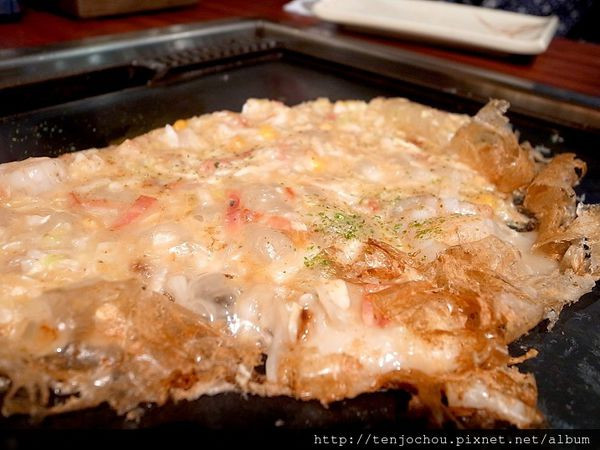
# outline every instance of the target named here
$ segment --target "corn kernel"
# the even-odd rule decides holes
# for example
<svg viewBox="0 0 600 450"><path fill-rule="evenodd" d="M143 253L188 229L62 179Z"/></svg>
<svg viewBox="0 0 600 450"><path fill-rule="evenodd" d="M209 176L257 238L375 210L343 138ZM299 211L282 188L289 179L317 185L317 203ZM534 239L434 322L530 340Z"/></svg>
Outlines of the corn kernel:
<svg viewBox="0 0 600 450"><path fill-rule="evenodd" d="M184 129L188 126L187 120L179 119L173 124L173 128L177 131L180 131Z"/></svg>
<svg viewBox="0 0 600 450"><path fill-rule="evenodd" d="M494 208L497 206L497 202L496 198L492 195L487 193L483 193L479 195L475 198L475 202L479 204L486 205L490 206L490 207Z"/></svg>
<svg viewBox="0 0 600 450"><path fill-rule="evenodd" d="M258 131L261 137L266 140L272 140L276 138L277 137L277 133L275 129L269 125L261 125Z"/></svg>
<svg viewBox="0 0 600 450"><path fill-rule="evenodd" d="M323 159L316 157L311 157L311 162L312 170L315 172L320 172L324 169L325 165L325 161Z"/></svg>

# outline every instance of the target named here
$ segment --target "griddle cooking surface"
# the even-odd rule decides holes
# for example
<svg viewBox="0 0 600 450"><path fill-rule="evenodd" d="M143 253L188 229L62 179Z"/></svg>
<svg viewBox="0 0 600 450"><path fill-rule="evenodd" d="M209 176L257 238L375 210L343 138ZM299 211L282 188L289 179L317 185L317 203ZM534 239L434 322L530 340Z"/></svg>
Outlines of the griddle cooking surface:
<svg viewBox="0 0 600 450"><path fill-rule="evenodd" d="M179 119L225 109L238 111L247 99L252 97L276 99L290 105L318 98L368 100L377 96L401 96L450 111L474 114L483 102L375 74L290 51L275 50L259 61L222 68L208 73L188 74L152 84L127 87L118 91L0 118L0 162L103 146L143 133ZM208 428L247 427L274 428L277 420L285 427L373 428L390 426L402 428L416 423L405 415L408 395L399 391L360 396L356 399L338 403L327 410L315 402L304 403L285 398L265 399L228 394L150 409L139 423L126 422L103 406L92 410L53 417L33 426L44 428L101 427L117 428L201 425ZM548 333L543 323L510 347L513 354L521 354L532 346L540 351L539 356L520 365L521 369L535 374L539 390L539 406L552 428L591 428L600 426L600 315L599 286L576 304L565 308L556 326ZM510 113L511 121L523 139L556 151L574 151L588 163L589 172L578 192L586 194L586 203L600 203L600 163L598 131L572 128L521 114ZM32 426L26 418L15 417L0 421L0 430Z"/></svg>

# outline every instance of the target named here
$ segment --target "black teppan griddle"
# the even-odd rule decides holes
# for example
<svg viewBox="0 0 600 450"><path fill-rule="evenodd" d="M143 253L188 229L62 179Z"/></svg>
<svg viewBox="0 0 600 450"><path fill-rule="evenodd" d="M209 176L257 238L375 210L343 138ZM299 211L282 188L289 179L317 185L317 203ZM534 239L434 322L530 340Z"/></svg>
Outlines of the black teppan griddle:
<svg viewBox="0 0 600 450"><path fill-rule="evenodd" d="M188 25L95 39L44 48L0 52L0 162L104 146L184 118L223 109L239 110L248 97L262 97L280 100L290 105L320 97L367 100L377 96L400 96L449 111L473 114L491 97L508 99L511 103L510 120L523 139L557 152L574 151L588 163L589 172L579 189L588 203L600 203L600 99L432 58L331 36L327 28L303 31L260 20L245 20L197 25ZM308 428L327 429L412 429L425 426L427 422L408 415L406 409L410 395L399 390L364 395L323 408L318 402L300 402L285 397L265 398L228 393L160 407L149 405L138 423L116 415L105 405L93 409L49 417L39 424L21 416L0 419L0 433L12 430L36 430L117 428L299 430ZM565 308L556 326L548 332L544 323L510 346L516 356L532 346L540 351L539 356L520 365L521 370L535 373L539 391L539 405L551 428L600 428L600 295L598 287L573 306Z"/></svg>

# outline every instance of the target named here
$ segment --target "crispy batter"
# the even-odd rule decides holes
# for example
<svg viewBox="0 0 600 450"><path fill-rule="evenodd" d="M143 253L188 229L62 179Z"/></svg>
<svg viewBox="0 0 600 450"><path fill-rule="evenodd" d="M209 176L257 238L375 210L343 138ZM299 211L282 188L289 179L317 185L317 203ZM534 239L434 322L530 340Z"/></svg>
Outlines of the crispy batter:
<svg viewBox="0 0 600 450"><path fill-rule="evenodd" d="M439 256L436 262L432 266L437 283L441 286L448 286L452 291L476 293L478 301L485 303L499 321L495 325L497 330L501 330L505 343L509 343L528 331L540 321L543 315L543 306L524 292L514 287L509 280L515 280L519 277L517 263L521 256L515 248L495 237L489 237L482 240L449 248Z"/></svg>
<svg viewBox="0 0 600 450"><path fill-rule="evenodd" d="M536 215L539 222L538 236L536 244L550 254L558 258L562 257L568 246L563 242L552 241L550 237L566 228L576 218L576 195L573 188L586 173L586 164L570 153L564 153L556 156L544 167L527 188L524 202L524 206Z"/></svg>
<svg viewBox="0 0 600 450"><path fill-rule="evenodd" d="M580 275L588 273L598 277L600 273L600 205L589 205L580 207L575 219L564 231L560 231L549 237L544 241L538 243L542 248L551 243L569 243L570 245L561 262L563 270L570 268L576 273Z"/></svg>
<svg viewBox="0 0 600 450"><path fill-rule="evenodd" d="M136 281L110 283L102 282L71 289L51 291L35 301L48 312L47 317L36 320L32 318L19 324L21 339L11 340L0 338L0 373L11 379L12 383L3 401L3 414L25 413L38 416L95 406L107 400L117 412L124 413L133 409L141 402L154 402L160 405L178 391L184 391L201 381L213 391L233 385L239 364L253 368L259 356L256 348L240 345L214 328L207 325L194 313L167 300L164 296L150 292ZM15 353L22 356L18 359L14 358Z"/></svg>
<svg viewBox="0 0 600 450"><path fill-rule="evenodd" d="M389 117L394 131L402 133L407 141L433 152L438 152L447 144L458 129L469 121L469 117L465 115L452 114L402 99L391 99L377 98L372 101L370 106L383 116Z"/></svg>
<svg viewBox="0 0 600 450"><path fill-rule="evenodd" d="M503 114L508 110L508 103L504 101L492 100L471 120L457 131L448 146L448 151L457 153L464 162L483 174L503 192L511 192L528 184L535 175L535 165L530 151L526 148L520 146L515 135L508 127L508 120Z"/></svg>
<svg viewBox="0 0 600 450"><path fill-rule="evenodd" d="M415 264L412 260L406 253L399 251L386 243L369 238L361 250L358 256L349 262L344 262L340 250L335 247L330 247L324 250L324 254L333 262L336 275L340 278L353 283L367 283L378 284L413 276L416 273Z"/></svg>

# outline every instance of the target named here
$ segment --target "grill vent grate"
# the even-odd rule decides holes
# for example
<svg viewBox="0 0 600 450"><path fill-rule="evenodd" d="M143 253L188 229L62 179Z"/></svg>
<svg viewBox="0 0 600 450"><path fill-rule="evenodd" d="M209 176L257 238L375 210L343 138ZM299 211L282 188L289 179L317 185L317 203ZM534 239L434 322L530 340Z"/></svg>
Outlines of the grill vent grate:
<svg viewBox="0 0 600 450"><path fill-rule="evenodd" d="M155 74L151 81L154 82L164 78L169 74L178 73L217 62L222 61L230 60L241 57L249 58L272 52L275 50L283 48L282 44L275 40L258 38L253 40L232 40L225 44L206 46L206 45L187 48L132 61L132 65L147 68L153 71Z"/></svg>

